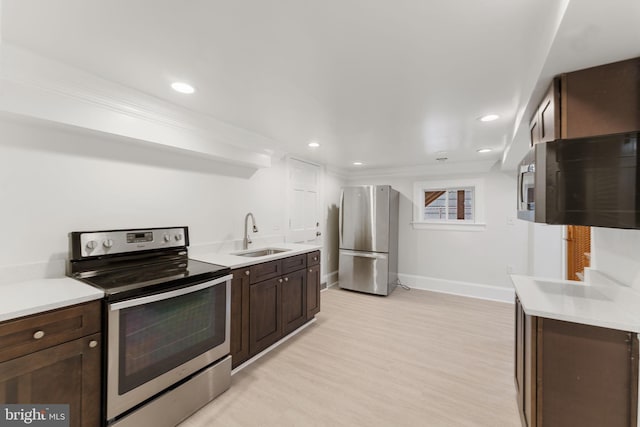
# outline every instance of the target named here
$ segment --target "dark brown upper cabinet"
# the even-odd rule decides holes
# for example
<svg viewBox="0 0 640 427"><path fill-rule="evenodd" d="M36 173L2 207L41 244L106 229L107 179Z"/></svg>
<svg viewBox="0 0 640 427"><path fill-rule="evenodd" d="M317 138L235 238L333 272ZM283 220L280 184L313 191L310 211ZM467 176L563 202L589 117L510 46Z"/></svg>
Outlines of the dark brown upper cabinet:
<svg viewBox="0 0 640 427"><path fill-rule="evenodd" d="M556 139L568 139L636 131L640 130L640 58L626 60L562 74L554 78L530 121L530 139L531 145L541 142L552 141Z"/></svg>

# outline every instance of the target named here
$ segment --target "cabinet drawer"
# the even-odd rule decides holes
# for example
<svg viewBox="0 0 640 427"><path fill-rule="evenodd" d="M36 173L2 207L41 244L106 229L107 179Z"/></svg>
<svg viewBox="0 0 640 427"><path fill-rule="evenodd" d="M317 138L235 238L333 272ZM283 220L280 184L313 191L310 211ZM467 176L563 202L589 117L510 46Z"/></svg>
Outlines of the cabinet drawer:
<svg viewBox="0 0 640 427"><path fill-rule="evenodd" d="M253 284L282 275L282 260L274 260L276 261L267 262L250 266L249 268L250 272L250 283Z"/></svg>
<svg viewBox="0 0 640 427"><path fill-rule="evenodd" d="M83 304L47 312L0 323L0 362L8 360L81 337L99 332L101 323L101 304L99 300Z"/></svg>
<svg viewBox="0 0 640 427"><path fill-rule="evenodd" d="M293 256L282 260L282 266L283 274L287 274L287 273L306 268L307 258L306 254L300 254L302 255Z"/></svg>
<svg viewBox="0 0 640 427"><path fill-rule="evenodd" d="M315 252L308 253L307 256L307 266L311 266L316 265L320 263L320 251L313 251Z"/></svg>

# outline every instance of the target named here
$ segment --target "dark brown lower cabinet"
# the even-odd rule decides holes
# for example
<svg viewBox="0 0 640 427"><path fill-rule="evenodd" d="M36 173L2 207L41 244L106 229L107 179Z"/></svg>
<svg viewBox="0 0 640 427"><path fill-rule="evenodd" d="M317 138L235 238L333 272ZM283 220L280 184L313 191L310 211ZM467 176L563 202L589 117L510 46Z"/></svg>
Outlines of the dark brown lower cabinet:
<svg viewBox="0 0 640 427"><path fill-rule="evenodd" d="M635 427L637 423L638 389L638 340L635 333L527 315L522 309L520 302L516 297L515 381L518 392L518 404L523 426L580 426Z"/></svg>
<svg viewBox="0 0 640 427"><path fill-rule="evenodd" d="M232 367L236 367L249 358L249 314L250 298L249 283L250 271L248 268L232 270L233 277L231 285L231 311L230 334L230 343L232 359Z"/></svg>
<svg viewBox="0 0 640 427"><path fill-rule="evenodd" d="M71 427L94 427L100 425L101 420L100 409L100 392L101 336L99 333L70 341L20 357L0 363L0 403L41 404L69 404Z"/></svg>
<svg viewBox="0 0 640 427"><path fill-rule="evenodd" d="M307 319L313 318L316 314L320 312L320 289L321 285L320 272L320 264L308 267L306 285L307 289L306 293L307 297Z"/></svg>
<svg viewBox="0 0 640 427"><path fill-rule="evenodd" d="M320 310L320 251L308 253L255 265L233 271L231 315L232 355L234 367L252 357L302 326L314 317ZM259 281L252 276L265 277L265 271L270 272L267 276L281 270L282 275ZM241 327L245 315L249 326L246 331ZM248 352L239 351L245 348L243 338L248 341ZM246 291L248 295L247 299L243 296Z"/></svg>
<svg viewBox="0 0 640 427"><path fill-rule="evenodd" d="M280 279L276 278L257 283L250 286L250 355L254 355L268 347L280 339L282 335L282 316L280 299L281 295Z"/></svg>
<svg viewBox="0 0 640 427"><path fill-rule="evenodd" d="M282 295L282 331L283 335L287 335L307 322L307 303L306 270L302 269L286 275L281 279Z"/></svg>

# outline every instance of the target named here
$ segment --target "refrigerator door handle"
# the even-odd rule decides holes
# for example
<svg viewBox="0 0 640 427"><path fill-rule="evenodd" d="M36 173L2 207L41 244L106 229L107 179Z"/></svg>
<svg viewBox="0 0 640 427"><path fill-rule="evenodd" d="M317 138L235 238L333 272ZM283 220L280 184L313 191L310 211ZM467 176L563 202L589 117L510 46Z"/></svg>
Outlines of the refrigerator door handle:
<svg viewBox="0 0 640 427"><path fill-rule="evenodd" d="M379 259L384 259L388 258L388 254L384 253L379 253L361 252L342 250L339 252L344 255L350 256L361 257Z"/></svg>

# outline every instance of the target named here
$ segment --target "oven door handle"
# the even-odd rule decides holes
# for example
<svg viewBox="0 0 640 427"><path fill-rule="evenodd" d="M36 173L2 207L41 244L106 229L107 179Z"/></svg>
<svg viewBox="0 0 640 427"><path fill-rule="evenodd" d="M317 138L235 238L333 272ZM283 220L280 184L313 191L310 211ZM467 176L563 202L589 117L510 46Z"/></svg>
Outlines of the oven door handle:
<svg viewBox="0 0 640 427"><path fill-rule="evenodd" d="M138 298L110 304L110 311L115 311L123 309L164 300L194 292L208 288L222 283L232 279L233 275L226 275L226 276L205 282L199 284L162 293Z"/></svg>

